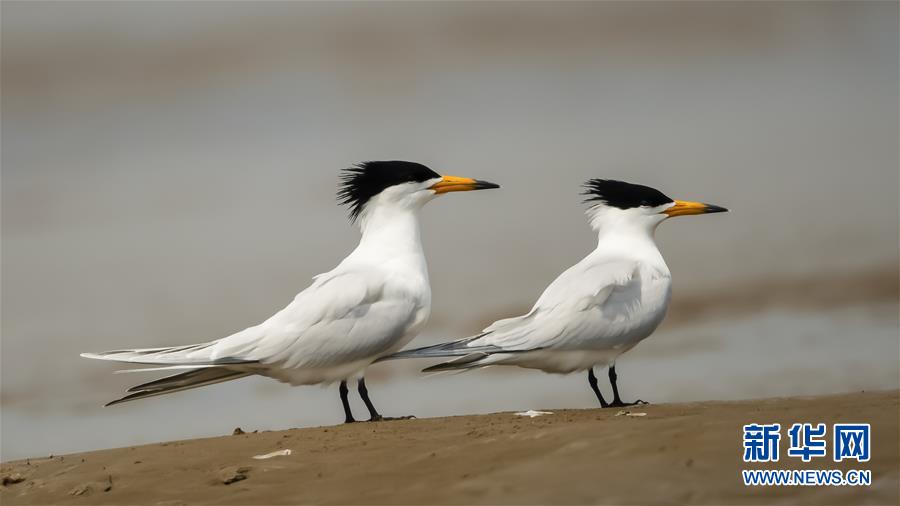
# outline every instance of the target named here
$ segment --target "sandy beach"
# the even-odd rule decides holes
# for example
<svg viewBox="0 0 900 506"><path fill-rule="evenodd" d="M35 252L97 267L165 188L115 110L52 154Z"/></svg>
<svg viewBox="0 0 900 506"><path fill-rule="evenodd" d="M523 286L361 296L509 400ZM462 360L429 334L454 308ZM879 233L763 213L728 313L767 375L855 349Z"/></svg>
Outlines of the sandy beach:
<svg viewBox="0 0 900 506"><path fill-rule="evenodd" d="M509 413L369 423L279 431L244 429L249 433L8 462L2 465L3 485L0 494L3 504L579 504L898 504L898 405L898 390L815 397L639 406L624 409L551 410L553 414L530 418ZM753 422L790 424L796 422L867 422L872 424L872 461L833 463L829 456L804 464L799 459L783 458L775 465L742 463L741 425ZM874 483L867 487L744 487L739 476L741 468L775 469L871 469ZM253 457L287 450L291 453L259 460ZM787 437L782 437L781 450L786 451Z"/></svg>
<svg viewBox="0 0 900 506"><path fill-rule="evenodd" d="M0 268L0 503L19 504L764 504L900 504L900 287L899 2L2 2L2 120ZM491 180L501 189L443 196L423 208L418 236L428 264L431 316L408 348L473 336L495 321L529 312L555 278L596 250L603 235L589 225L583 183L599 177L647 185L674 199L718 204L730 213L672 219L655 232L656 244L672 276L671 306L659 328L616 361L622 398L649 400L649 406L600 410L584 374L559 375L499 366L466 374L422 375L433 360L390 360L365 370L373 402L384 415L416 415L420 419L346 425L336 383L298 388L259 375L109 408L103 405L163 373L113 374L124 365L81 358L81 353L203 344L263 323L356 249L362 232L336 197L343 169L368 160L412 160L443 174ZM807 463L791 457L766 466L742 462L742 425L779 421L784 455L792 423L872 423L872 461L834 463L831 453ZM744 487L740 471L747 470L861 469L873 473L870 486ZM354 391L349 400L358 419L368 410ZM613 395L605 368L596 367L604 395ZM514 414L524 409L553 412L533 419Z"/></svg>

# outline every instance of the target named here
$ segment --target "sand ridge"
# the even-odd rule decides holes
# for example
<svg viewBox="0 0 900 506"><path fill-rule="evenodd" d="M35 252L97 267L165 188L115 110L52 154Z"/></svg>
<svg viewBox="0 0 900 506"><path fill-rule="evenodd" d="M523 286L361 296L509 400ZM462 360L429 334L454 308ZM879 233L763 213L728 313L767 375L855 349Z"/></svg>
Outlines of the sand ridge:
<svg viewBox="0 0 900 506"><path fill-rule="evenodd" d="M626 408L635 416L622 416L619 409L558 410L541 408L554 414L528 418L509 413L355 424L281 431L265 431L17 461L2 464L2 504L616 504L897 504L900 484L899 391L817 397L653 405ZM867 422L872 424L872 460L864 464L817 459L808 464L784 457L777 465L744 464L741 459L741 425L753 422L780 422L783 426L796 422ZM869 487L743 487L739 473L743 468L786 469L817 468L872 469L874 483ZM252 458L284 450L291 454ZM787 447L787 436L782 437L782 455Z"/></svg>

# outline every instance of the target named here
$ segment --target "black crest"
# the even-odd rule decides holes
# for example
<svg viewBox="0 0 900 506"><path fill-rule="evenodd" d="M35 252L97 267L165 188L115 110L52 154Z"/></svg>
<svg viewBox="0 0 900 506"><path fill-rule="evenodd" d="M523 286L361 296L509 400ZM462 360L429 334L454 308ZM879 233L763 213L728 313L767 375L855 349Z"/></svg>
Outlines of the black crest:
<svg viewBox="0 0 900 506"><path fill-rule="evenodd" d="M584 184L585 190L582 194L587 195L586 202L600 201L609 206L625 209L644 206L649 207L657 207L674 201L661 192L651 187L615 180L591 179Z"/></svg>
<svg viewBox="0 0 900 506"><path fill-rule="evenodd" d="M426 166L418 163L405 161L369 161L357 164L344 170L340 177L340 186L337 196L340 204L349 206L351 220L356 220L366 202L387 188L399 184L413 182L424 182L441 176Z"/></svg>

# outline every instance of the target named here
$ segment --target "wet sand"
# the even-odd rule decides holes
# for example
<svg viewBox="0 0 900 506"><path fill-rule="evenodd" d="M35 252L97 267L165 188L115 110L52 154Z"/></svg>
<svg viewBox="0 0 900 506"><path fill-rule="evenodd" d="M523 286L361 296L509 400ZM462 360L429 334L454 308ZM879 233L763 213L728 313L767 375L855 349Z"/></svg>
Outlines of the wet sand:
<svg viewBox="0 0 900 506"><path fill-rule="evenodd" d="M638 406L626 408L633 416L623 415L620 409L562 410L531 419L510 413L370 423L242 434L16 461L2 464L2 504L310 504L646 504L650 503L749 504L898 504L899 391L888 391L818 397ZM752 422L779 422L783 425L807 422L871 422L872 426L872 460L867 463L831 462L830 455L807 464L784 456L788 436L782 437L780 464L751 465L741 462L741 425ZM739 472L745 467L771 469L831 468L872 470L873 484L868 487L743 487ZM260 460L252 457L289 449L292 453Z"/></svg>

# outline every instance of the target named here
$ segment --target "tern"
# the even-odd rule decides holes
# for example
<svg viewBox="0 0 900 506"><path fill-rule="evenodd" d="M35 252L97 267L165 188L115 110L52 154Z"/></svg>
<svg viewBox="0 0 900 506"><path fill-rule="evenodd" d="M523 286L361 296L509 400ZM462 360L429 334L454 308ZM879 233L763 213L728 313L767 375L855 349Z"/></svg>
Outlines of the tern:
<svg viewBox="0 0 900 506"><path fill-rule="evenodd" d="M349 405L347 381L354 379L372 420L388 419L379 414L369 397L364 378L366 368L380 357L400 350L413 339L426 323L431 312L431 294L427 265L420 238L419 214L423 206L438 195L451 192L499 188L497 184L469 178L441 175L422 164L404 161L369 161L344 170L338 195L340 203L349 206L351 222L359 224L362 237L356 249L331 271L314 277L311 285L300 293L283 309L259 324L218 340L185 346L124 350L81 354L87 358L152 365L139 371L183 370L176 374L130 388L128 395L107 404L111 405L185 390L254 375L266 376L295 386L338 382L346 422L355 422Z"/></svg>
<svg viewBox="0 0 900 506"><path fill-rule="evenodd" d="M495 365L517 366L561 374L587 371L589 384L602 407L625 406L643 402L624 403L619 396L615 366L616 358L650 336L663 320L671 300L671 274L655 242L654 235L658 225L670 217L725 212L725 208L710 204L672 199L651 187L614 180L592 179L584 184L590 227L598 233L597 247L582 260L564 272L550 284L527 314L497 321L476 335L450 342L400 352L385 358L456 357L448 361L426 368L423 372L456 370L465 371ZM614 397L611 403L606 401L599 389L593 369L609 365L609 377Z"/></svg>

